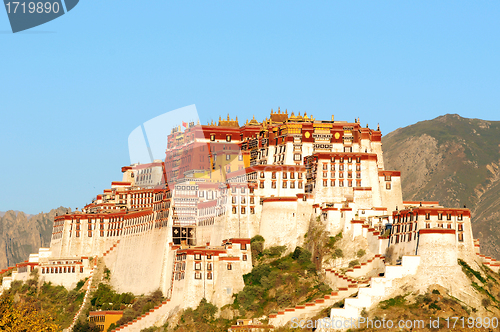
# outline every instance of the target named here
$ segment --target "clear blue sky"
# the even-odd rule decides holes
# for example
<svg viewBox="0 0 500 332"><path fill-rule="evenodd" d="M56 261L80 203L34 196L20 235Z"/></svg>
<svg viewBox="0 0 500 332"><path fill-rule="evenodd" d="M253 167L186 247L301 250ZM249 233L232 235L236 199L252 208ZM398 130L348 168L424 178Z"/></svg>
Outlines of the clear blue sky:
<svg viewBox="0 0 500 332"><path fill-rule="evenodd" d="M329 118L332 113L339 120L352 120L357 117L374 128L379 122L383 133L447 113L500 121L500 2L442 1L438 3L410 1L181 1L82 0L71 12L53 21L22 33L11 34L6 11L0 10L0 156L1 160L0 211L14 209L36 213L60 206L81 207L115 180L121 180L120 167L129 164L127 139L132 130L149 119L171 110L195 104L203 122L228 113L241 119L254 114L261 121L273 108L311 114L318 118Z"/></svg>

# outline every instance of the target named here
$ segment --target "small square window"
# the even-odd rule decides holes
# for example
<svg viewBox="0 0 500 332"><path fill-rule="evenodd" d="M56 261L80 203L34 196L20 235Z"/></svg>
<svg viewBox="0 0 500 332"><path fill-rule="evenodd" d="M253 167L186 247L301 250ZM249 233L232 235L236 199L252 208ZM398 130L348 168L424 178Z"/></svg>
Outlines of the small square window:
<svg viewBox="0 0 500 332"><path fill-rule="evenodd" d="M226 135L226 140L227 142L231 142L231 135Z"/></svg>
<svg viewBox="0 0 500 332"><path fill-rule="evenodd" d="M211 134L210 137L210 141L215 141L215 134Z"/></svg>
<svg viewBox="0 0 500 332"><path fill-rule="evenodd" d="M242 256L242 260L245 261L247 261L247 255L246 254Z"/></svg>
<svg viewBox="0 0 500 332"><path fill-rule="evenodd" d="M386 190L391 190L391 183L386 183Z"/></svg>
<svg viewBox="0 0 500 332"><path fill-rule="evenodd" d="M232 265L233 264L229 263L227 265L227 270L232 270Z"/></svg>

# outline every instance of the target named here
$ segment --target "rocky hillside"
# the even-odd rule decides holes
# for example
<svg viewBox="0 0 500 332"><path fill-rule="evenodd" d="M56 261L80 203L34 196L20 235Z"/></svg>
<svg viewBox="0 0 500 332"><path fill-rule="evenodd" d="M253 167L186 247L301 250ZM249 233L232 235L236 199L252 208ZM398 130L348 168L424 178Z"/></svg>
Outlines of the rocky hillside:
<svg viewBox="0 0 500 332"><path fill-rule="evenodd" d="M423 121L407 127L398 129L383 137L383 146L386 169L402 170L403 195L405 200L435 200L448 207L461 207L465 205L472 210L474 236L480 239L482 253L500 258L500 232L497 231L500 224L500 122L463 118L455 114L448 114L432 120Z"/></svg>
<svg viewBox="0 0 500 332"><path fill-rule="evenodd" d="M56 213L60 214L64 214L68 209L61 207L60 208L51 210L49 213L41 213L36 215L32 215L28 217L22 212L8 211L0 218L0 269L2 269L28 259L30 253L36 253L40 247L48 247L50 243L54 217Z"/></svg>

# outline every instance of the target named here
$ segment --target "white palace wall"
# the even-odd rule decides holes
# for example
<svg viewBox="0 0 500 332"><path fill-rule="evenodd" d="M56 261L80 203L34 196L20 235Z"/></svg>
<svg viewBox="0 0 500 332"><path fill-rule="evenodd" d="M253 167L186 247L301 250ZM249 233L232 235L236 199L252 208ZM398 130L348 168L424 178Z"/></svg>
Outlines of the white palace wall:
<svg viewBox="0 0 500 332"><path fill-rule="evenodd" d="M111 285L119 292L131 292L135 294L146 294L154 291L158 289L164 289L168 287L164 284L169 277L164 274L169 272L165 265L168 261L168 243L171 242L168 235L171 230L170 226L164 228L154 229L140 233L122 235L119 245L115 248L116 252L116 261L106 263L111 265L107 266L111 271Z"/></svg>
<svg viewBox="0 0 500 332"><path fill-rule="evenodd" d="M282 245L286 245L289 250L293 250L297 245L297 240L298 236L297 229L297 198L289 197L283 197L281 198L273 198L264 200L261 221L260 233L264 238L266 247Z"/></svg>

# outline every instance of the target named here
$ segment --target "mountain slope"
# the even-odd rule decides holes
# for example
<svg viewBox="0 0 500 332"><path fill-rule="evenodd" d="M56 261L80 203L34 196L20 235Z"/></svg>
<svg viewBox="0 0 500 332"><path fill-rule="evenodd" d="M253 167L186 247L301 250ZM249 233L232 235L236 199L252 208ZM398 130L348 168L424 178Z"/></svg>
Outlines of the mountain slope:
<svg viewBox="0 0 500 332"><path fill-rule="evenodd" d="M37 253L39 247L48 247L50 244L54 217L56 213L61 214L65 214L68 209L62 207L52 210L48 213L42 213L28 217L23 212L7 211L0 219L0 269L2 269L28 259L30 253Z"/></svg>
<svg viewBox="0 0 500 332"><path fill-rule="evenodd" d="M500 258L500 234L496 230L500 224L500 122L463 118L455 114L448 114L432 120L423 121L407 127L397 129L382 138L386 169L401 170L404 200L436 200L446 207L461 207L465 205L472 210L474 236L480 239L483 253Z"/></svg>

